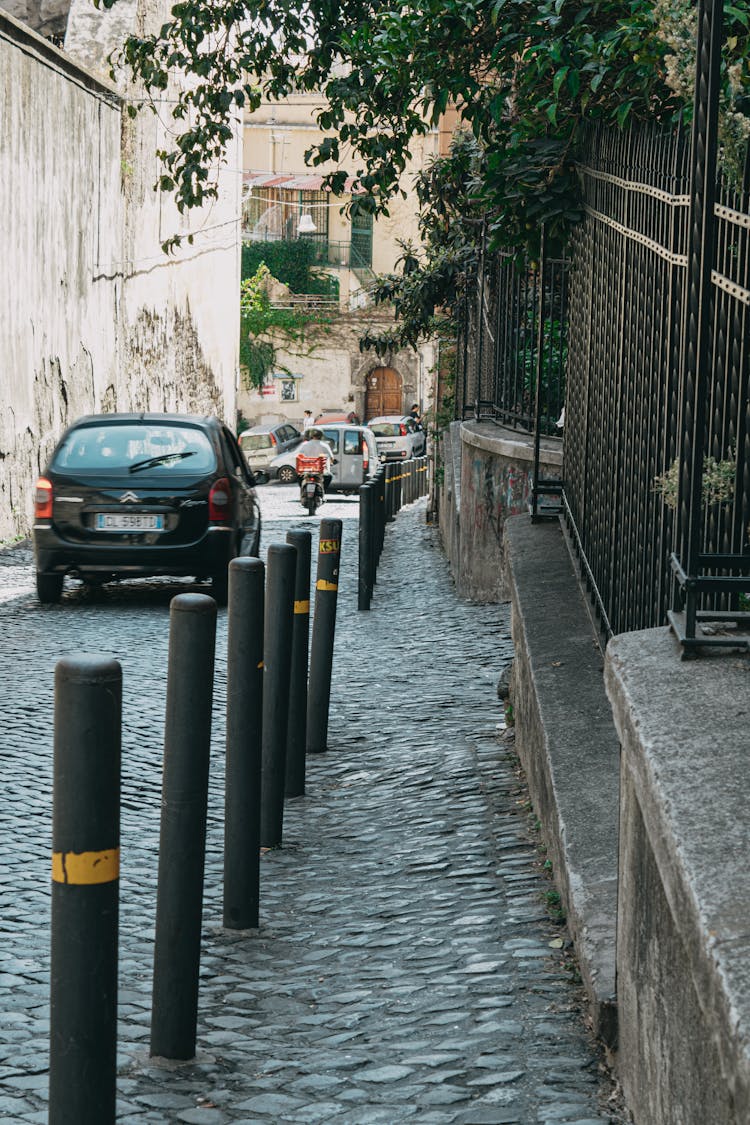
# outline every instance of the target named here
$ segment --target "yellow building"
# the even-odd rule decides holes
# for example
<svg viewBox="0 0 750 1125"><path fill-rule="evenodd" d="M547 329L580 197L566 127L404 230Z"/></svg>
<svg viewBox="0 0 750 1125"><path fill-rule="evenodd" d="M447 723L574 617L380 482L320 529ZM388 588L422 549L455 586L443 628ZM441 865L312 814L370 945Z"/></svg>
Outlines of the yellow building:
<svg viewBox="0 0 750 1125"><path fill-rule="evenodd" d="M359 339L366 331L377 332L394 324L391 310L373 306L369 295L376 275L391 272L403 251L398 242L418 242L418 205L414 184L415 174L445 148L442 128L414 141L411 163L401 180L406 196L391 200L389 216L350 218L345 209L357 189L356 174L348 177L343 195L337 197L323 188L324 175L350 165L330 162L310 169L305 163L305 152L325 136L315 121L323 103L321 94L297 93L282 102L265 101L244 119L243 192L243 242L307 239L316 245L315 265L337 279L339 294L337 322L316 341L308 339L297 353L277 349L277 368L261 391L240 391L240 407L251 422L297 420L308 406L315 414L329 410L352 409L363 418L370 416L380 399L376 389L387 383L390 393L387 402L401 404L393 413L407 412L415 401L424 410L429 405L433 351L431 344L378 359L374 353L359 353Z"/></svg>

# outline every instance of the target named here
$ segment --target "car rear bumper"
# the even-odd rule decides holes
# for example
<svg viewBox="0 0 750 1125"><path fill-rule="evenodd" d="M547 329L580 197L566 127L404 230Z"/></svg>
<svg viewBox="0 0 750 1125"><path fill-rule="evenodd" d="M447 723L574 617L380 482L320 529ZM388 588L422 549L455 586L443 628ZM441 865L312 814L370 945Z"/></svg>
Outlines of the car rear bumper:
<svg viewBox="0 0 750 1125"><path fill-rule="evenodd" d="M152 575L210 575L220 572L228 563L232 556L233 529L229 527L211 527L200 540L186 544L166 545L158 543L145 545L110 541L100 543L72 542L61 539L53 527L46 525L34 526L33 535L36 569L43 573L147 576Z"/></svg>

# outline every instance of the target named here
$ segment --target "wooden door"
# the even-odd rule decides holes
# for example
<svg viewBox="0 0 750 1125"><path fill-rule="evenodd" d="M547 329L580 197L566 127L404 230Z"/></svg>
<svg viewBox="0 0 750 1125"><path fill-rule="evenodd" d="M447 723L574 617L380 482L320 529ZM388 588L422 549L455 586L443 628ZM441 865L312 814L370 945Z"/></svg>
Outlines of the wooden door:
<svg viewBox="0 0 750 1125"><path fill-rule="evenodd" d="M365 401L365 419L369 420L376 417L403 414L403 388L401 375L394 369L389 367L379 367L372 370L367 377L367 385Z"/></svg>

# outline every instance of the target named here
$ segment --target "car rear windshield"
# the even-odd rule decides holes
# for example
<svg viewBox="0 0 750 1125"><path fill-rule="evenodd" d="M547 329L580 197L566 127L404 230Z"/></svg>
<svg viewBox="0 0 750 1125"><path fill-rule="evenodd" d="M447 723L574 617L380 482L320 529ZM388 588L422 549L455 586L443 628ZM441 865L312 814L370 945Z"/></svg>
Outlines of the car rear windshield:
<svg viewBox="0 0 750 1125"><path fill-rule="evenodd" d="M272 444L272 439L270 433L263 433L259 434L243 434L240 439L241 448L246 452L253 452L270 448Z"/></svg>
<svg viewBox="0 0 750 1125"><path fill-rule="evenodd" d="M385 423L373 423L370 427L376 436L401 436L401 429L399 423L383 422Z"/></svg>
<svg viewBox="0 0 750 1125"><path fill-rule="evenodd" d="M174 424L162 425L142 423L88 426L75 429L66 437L56 453L51 467L57 472L76 474L82 471L96 475L132 477L157 475L162 478L177 475L204 475L216 469L216 458L214 449L206 432L191 426Z"/></svg>

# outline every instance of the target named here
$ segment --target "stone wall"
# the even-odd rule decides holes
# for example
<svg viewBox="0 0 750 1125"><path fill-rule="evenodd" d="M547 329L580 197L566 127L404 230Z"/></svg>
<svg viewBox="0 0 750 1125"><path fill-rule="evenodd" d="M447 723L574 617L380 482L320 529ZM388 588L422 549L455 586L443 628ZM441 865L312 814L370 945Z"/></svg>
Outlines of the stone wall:
<svg viewBox="0 0 750 1125"><path fill-rule="evenodd" d="M443 541L459 594L473 601L493 603L507 598L504 565L504 525L507 518L528 510L534 454L533 439L529 436L489 423L462 422L452 424L440 469L444 485L441 491L440 519ZM540 468L542 478L559 478L561 474L562 452L559 440L545 439L542 443Z"/></svg>
<svg viewBox="0 0 750 1125"><path fill-rule="evenodd" d="M0 540L29 533L33 484L63 428L80 415L97 411L162 409L217 413L233 422L238 354L239 218L240 176L225 174L219 202L204 214L180 219L171 200L154 191L157 169L155 153L164 129L157 116L145 112L132 121L123 114L124 95L104 78L106 54L136 20L156 16L126 2L114 17L87 6L78 34L75 4L68 22L69 49L61 51L0 12L0 84L3 110L0 174L1 247L6 280L0 291ZM178 231L195 231L195 242L167 258L160 243ZM233 153L229 164L238 169L239 155Z"/></svg>
<svg viewBox="0 0 750 1125"><path fill-rule="evenodd" d="M750 978L748 908L750 885L746 853L748 834L747 792L750 785L750 655L730 652L683 662L676 639L664 628L619 635L608 644L605 680L622 749L617 961L619 1028L618 1071L637 1125L740 1125L750 1121Z"/></svg>

